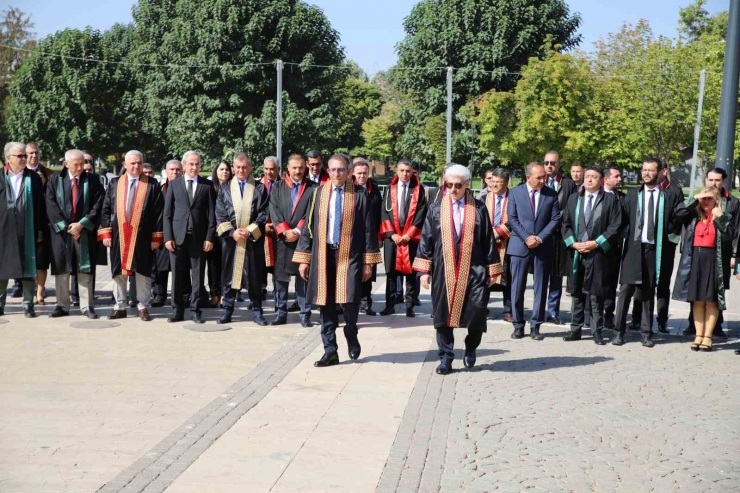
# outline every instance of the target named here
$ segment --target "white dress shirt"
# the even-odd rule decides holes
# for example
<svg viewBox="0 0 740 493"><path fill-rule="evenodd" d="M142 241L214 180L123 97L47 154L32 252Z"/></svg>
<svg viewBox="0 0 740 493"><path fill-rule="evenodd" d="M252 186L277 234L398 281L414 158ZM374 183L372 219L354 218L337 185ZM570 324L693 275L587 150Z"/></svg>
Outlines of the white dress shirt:
<svg viewBox="0 0 740 493"><path fill-rule="evenodd" d="M191 178L187 176L185 177L186 183L185 182L186 190L187 192L188 188L188 183L186 182L192 181L193 183L193 194L190 199L194 198L197 188L198 178L197 174L194 178Z"/></svg>
<svg viewBox="0 0 740 493"><path fill-rule="evenodd" d="M335 187L332 183L332 191L329 206L328 227L327 244L338 244L340 238L333 238L333 235L335 223L335 218L334 214L336 203L336 199L338 195L334 189L339 188L344 192L345 190L345 186L339 187ZM346 193L342 193L342 197L343 201L346 199L345 194ZM339 220L341 221L341 217Z"/></svg>
<svg viewBox="0 0 740 493"><path fill-rule="evenodd" d="M293 186L297 184L299 184L302 182L298 182L294 181L291 177L288 177L290 181L291 185L291 190ZM300 227L296 226L296 227L292 229L298 234L300 235L302 233L302 229ZM289 193L290 195L290 191L289 189ZM300 186L299 189L300 191Z"/></svg>
<svg viewBox="0 0 740 493"><path fill-rule="evenodd" d="M536 216L539 208L539 204L541 195L541 190L537 190L535 194L535 209L534 214L536 218ZM531 198L532 190L533 190L527 182L526 186L527 190L527 198L529 203L531 204Z"/></svg>
<svg viewBox="0 0 740 493"><path fill-rule="evenodd" d="M403 199L404 187L405 185L405 191L407 195L409 192L409 188L410 182L403 182L399 180L397 188L397 203L401 204ZM400 212L401 207L399 204L399 210ZM404 204L405 206L405 201Z"/></svg>
<svg viewBox="0 0 740 493"><path fill-rule="evenodd" d="M655 241L649 241L647 237L648 228L647 227L648 222L647 218L648 208L651 192L646 186L643 190L643 208L642 213L643 223L641 241L642 243L651 244L655 244ZM654 222L657 227L658 217L658 212L659 196L660 190L658 186L655 186L652 190L654 205L654 209L653 213L654 217ZM657 235L657 229L656 227L655 235Z"/></svg>
<svg viewBox="0 0 740 493"><path fill-rule="evenodd" d="M23 176L23 170L19 174L15 175L9 167L8 169L8 176L10 179L13 191L13 197L14 201L17 201L19 197L22 184Z"/></svg>

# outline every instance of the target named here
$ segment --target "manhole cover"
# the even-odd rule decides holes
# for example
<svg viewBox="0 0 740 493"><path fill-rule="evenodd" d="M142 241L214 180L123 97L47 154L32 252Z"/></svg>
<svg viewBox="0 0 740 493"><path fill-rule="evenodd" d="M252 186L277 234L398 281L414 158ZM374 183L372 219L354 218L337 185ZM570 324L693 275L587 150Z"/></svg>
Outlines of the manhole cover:
<svg viewBox="0 0 740 493"><path fill-rule="evenodd" d="M74 322L70 323L70 327L74 328L87 329L101 329L112 328L120 326L121 324L116 322L108 321L94 321L82 321Z"/></svg>
<svg viewBox="0 0 740 493"><path fill-rule="evenodd" d="M231 330L232 326L213 324L193 324L187 324L183 326L184 329L192 331L201 332L215 332L222 331Z"/></svg>
<svg viewBox="0 0 740 493"><path fill-rule="evenodd" d="M9 323L9 320L2 318L0 318L0 324L5 324Z"/></svg>

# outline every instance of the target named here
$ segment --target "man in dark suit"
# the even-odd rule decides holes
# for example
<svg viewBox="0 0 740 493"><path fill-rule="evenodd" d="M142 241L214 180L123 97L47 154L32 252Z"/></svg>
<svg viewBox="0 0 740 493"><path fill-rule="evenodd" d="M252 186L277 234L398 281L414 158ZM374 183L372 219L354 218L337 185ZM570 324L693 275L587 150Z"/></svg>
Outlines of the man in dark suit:
<svg viewBox="0 0 740 493"><path fill-rule="evenodd" d="M560 303L562 295L563 279L568 273L567 260L568 254L559 228L553 233L554 251L554 260L548 281L547 322L563 325L560 315ZM546 153L543 164L546 174L545 185L556 192L560 211L564 211L571 194L577 192L578 187L573 180L562 175L560 156L558 152L551 150Z"/></svg>
<svg viewBox="0 0 740 493"><path fill-rule="evenodd" d="M200 177L201 156L196 151L189 151L184 154L182 161L184 175L169 184L165 198L164 215L164 232L165 246L171 253L171 263L173 271L172 281L173 287L171 300L174 312L167 322L178 322L184 320L184 308L186 279L191 279L190 308L192 320L196 323L204 323L200 309L200 299L206 263L204 254L212 249L216 233L215 214L215 189L209 181Z"/></svg>
<svg viewBox="0 0 740 493"><path fill-rule="evenodd" d="M546 293L552 267L552 260L555 254L555 237L560 238L559 232L561 220L557 191L545 186L545 169L539 162L533 162L526 167L526 181L523 185L510 190L508 207L509 223L512 235L509 241L507 252L510 258L510 268L512 285L511 292L514 331L510 337L518 339L524 337L524 294L527 282L527 274L531 265L534 265L534 303L530 327L530 335L533 340L542 340L543 336L539 332L539 327L544 322Z"/></svg>
<svg viewBox="0 0 740 493"><path fill-rule="evenodd" d="M378 184L373 180L369 178L370 174L370 166L364 158L358 157L353 159L352 171L358 191L364 190L366 192L368 201L373 230L378 231L380 226L381 209L383 201ZM363 282L361 299L360 304L360 312L370 316L376 315L376 313L372 308L372 292L373 284L377 279L377 268L374 264L372 276L368 280Z"/></svg>
<svg viewBox="0 0 740 493"><path fill-rule="evenodd" d="M626 194L617 188L621 185L622 178L621 171L616 166L610 166L604 170L604 192L615 195L621 207L621 203ZM615 326L614 322L616 305L616 291L613 296L608 296L604 301L604 328L613 330ZM619 270L619 264L621 260L622 247L624 238L622 237L616 244L615 248L613 248L611 252L616 261L616 268L613 274L618 280ZM622 228L625 224L620 224L620 233Z"/></svg>

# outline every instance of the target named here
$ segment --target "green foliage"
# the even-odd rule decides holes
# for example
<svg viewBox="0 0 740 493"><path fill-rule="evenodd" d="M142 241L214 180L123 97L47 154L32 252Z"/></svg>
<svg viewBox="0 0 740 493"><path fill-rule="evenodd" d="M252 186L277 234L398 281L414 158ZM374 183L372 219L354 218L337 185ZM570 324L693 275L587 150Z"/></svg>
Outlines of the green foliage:
<svg viewBox="0 0 740 493"><path fill-rule="evenodd" d="M707 0L695 0L693 4L679 10L679 32L690 41L695 41L705 34L721 39L725 39L729 20L727 11L721 11L711 16L704 7L707 3Z"/></svg>
<svg viewBox="0 0 740 493"><path fill-rule="evenodd" d="M35 46L35 39L33 30L34 24L26 13L17 8L9 8L2 11L2 21L0 21L0 44L10 47L19 48L18 50L12 48L0 47L0 141L4 142L9 140L5 124L8 117L9 98L8 83L12 78L14 73L26 57L28 52L23 50L32 50Z"/></svg>
<svg viewBox="0 0 740 493"><path fill-rule="evenodd" d="M376 87L365 80L350 75L343 83L341 89L341 96L338 111L339 128L338 133L338 143L340 147L336 150L356 155L365 142L362 135L363 129L363 123L372 119L380 114L382 102L380 93Z"/></svg>
<svg viewBox="0 0 740 493"><path fill-rule="evenodd" d="M386 159L396 160L397 156L394 151L397 139L401 129L400 122L398 118L398 106L393 103L385 103L382 108L380 114L374 118L365 121L362 126L362 137L364 140L364 146L361 153L371 160L376 160L383 161Z"/></svg>
<svg viewBox="0 0 740 493"><path fill-rule="evenodd" d="M434 171L439 174L442 173L446 164L446 117L443 115L436 115L427 119L424 131L424 138L426 153L431 156L434 164Z"/></svg>

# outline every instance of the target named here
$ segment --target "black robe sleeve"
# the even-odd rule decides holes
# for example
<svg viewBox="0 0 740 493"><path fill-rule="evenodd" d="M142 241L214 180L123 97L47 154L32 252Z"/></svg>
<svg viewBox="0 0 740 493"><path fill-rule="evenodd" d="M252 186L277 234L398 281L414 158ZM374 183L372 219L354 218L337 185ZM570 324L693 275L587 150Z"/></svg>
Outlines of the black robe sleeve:
<svg viewBox="0 0 740 493"><path fill-rule="evenodd" d="M208 226L206 234L206 241L213 243L216 238L216 219L215 210L216 196L216 192L213 186L208 187L209 198L208 221Z"/></svg>
<svg viewBox="0 0 740 493"><path fill-rule="evenodd" d="M165 196L163 216L163 225L164 239L165 243L175 240L173 229L174 205L174 187L175 181L169 183ZM114 185L112 180L108 187L109 192ZM106 202L110 198L106 197ZM109 196L110 193L106 194Z"/></svg>

